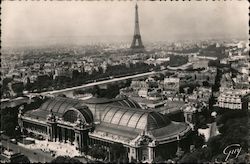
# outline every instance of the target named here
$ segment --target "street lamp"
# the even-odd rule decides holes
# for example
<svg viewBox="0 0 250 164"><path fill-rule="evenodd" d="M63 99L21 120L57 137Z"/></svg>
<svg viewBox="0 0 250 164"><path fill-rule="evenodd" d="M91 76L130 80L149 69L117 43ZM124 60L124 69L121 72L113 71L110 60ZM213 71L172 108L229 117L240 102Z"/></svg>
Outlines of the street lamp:
<svg viewBox="0 0 250 164"><path fill-rule="evenodd" d="M24 143L24 139L25 137L24 133L21 127L20 126L16 126L15 131L21 132L20 133L20 135L22 143Z"/></svg>
<svg viewBox="0 0 250 164"><path fill-rule="evenodd" d="M2 135L6 132L3 130L1 131L0 132L0 142L2 139ZM7 150L9 150L9 139L7 139Z"/></svg>
<svg viewBox="0 0 250 164"><path fill-rule="evenodd" d="M111 151L110 153L110 147L108 150L109 160L110 163L111 161L111 153L110 155Z"/></svg>
<svg viewBox="0 0 250 164"><path fill-rule="evenodd" d="M1 130L0 133L0 142L2 139L2 134L5 132Z"/></svg>
<svg viewBox="0 0 250 164"><path fill-rule="evenodd" d="M36 152L32 153L37 157L37 161L39 164L40 160L39 162L39 156Z"/></svg>

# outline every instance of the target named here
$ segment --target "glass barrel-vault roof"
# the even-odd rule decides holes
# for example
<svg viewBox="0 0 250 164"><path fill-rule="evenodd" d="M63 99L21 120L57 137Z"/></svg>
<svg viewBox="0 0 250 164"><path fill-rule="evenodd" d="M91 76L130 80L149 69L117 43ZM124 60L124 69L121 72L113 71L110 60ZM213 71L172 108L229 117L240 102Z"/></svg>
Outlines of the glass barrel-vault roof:
<svg viewBox="0 0 250 164"><path fill-rule="evenodd" d="M133 108L141 108L139 104L135 101L127 97L121 97L112 99L104 98L92 98L85 100L84 99L84 103L89 104L108 104L110 105L119 106Z"/></svg>
<svg viewBox="0 0 250 164"><path fill-rule="evenodd" d="M132 108L128 108L112 106L108 106L102 116L102 122L117 125L122 127L126 127L138 129L144 130L143 129L147 130L151 130L163 127L169 124L171 120L169 120L161 114L156 112Z"/></svg>
<svg viewBox="0 0 250 164"><path fill-rule="evenodd" d="M73 112L66 113L73 109L77 112L79 112L85 119L87 123L92 123L94 120L92 112L89 109L82 101L74 99L61 97L54 97L56 98L51 98L49 99L44 103L42 105L39 109L31 111L26 112L25 115L28 116L38 119L42 118L44 121L47 117L47 115L53 113L55 116L62 117L67 113L68 115L69 114Z"/></svg>

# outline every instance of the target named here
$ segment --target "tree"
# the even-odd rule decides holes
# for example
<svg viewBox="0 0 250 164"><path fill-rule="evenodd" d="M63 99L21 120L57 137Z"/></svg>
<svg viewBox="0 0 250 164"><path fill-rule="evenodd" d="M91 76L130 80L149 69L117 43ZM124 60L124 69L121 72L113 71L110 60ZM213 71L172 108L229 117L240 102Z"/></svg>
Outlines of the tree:
<svg viewBox="0 0 250 164"><path fill-rule="evenodd" d="M152 163L163 163L164 161L164 160L161 156L157 156L153 161Z"/></svg>
<svg viewBox="0 0 250 164"><path fill-rule="evenodd" d="M99 159L105 159L107 156L107 151L100 145L94 145L93 147L89 149L88 154L94 158Z"/></svg>
<svg viewBox="0 0 250 164"><path fill-rule="evenodd" d="M73 70L72 75L72 80L77 80L79 78L80 74L78 71L79 70Z"/></svg>
<svg viewBox="0 0 250 164"><path fill-rule="evenodd" d="M72 158L68 156L59 156L57 157L50 162L53 163L60 163L58 164L63 163L76 163L81 164L81 163L78 159Z"/></svg>
<svg viewBox="0 0 250 164"><path fill-rule="evenodd" d="M98 97L100 94L100 87L96 85L95 85L93 89L92 90L91 94Z"/></svg>
<svg viewBox="0 0 250 164"><path fill-rule="evenodd" d="M33 85L33 89L34 88L40 91L45 88L49 88L52 84L53 80L52 82L52 77L51 77L48 75L41 75L37 77L37 79Z"/></svg>
<svg viewBox="0 0 250 164"><path fill-rule="evenodd" d="M197 162L199 158L198 153L196 152L194 153L188 153L185 155L184 156L179 162L180 163L197 163Z"/></svg>
<svg viewBox="0 0 250 164"><path fill-rule="evenodd" d="M77 70L73 70L72 75L72 79L71 79L73 87L74 86L81 85L82 84L81 79L81 73Z"/></svg>
<svg viewBox="0 0 250 164"><path fill-rule="evenodd" d="M176 67L187 63L188 61L188 56L173 55L170 55L170 57L169 66L174 67Z"/></svg>
<svg viewBox="0 0 250 164"><path fill-rule="evenodd" d="M17 117L18 113L18 109L20 106L21 105L11 108L6 108L2 109L2 114L1 112L2 118L1 122L2 128L2 130L6 132L4 133L8 136L16 136L17 131L16 130L17 125L18 127Z"/></svg>
<svg viewBox="0 0 250 164"><path fill-rule="evenodd" d="M241 153L245 155L248 151L248 144L250 140L249 134L249 130L250 124L248 120L249 120L249 113L248 113L241 111L233 111L235 112L231 112L223 113L217 120L217 122L218 128L221 134L218 135L210 138L207 143L207 147L203 148L199 148L192 153L187 154L178 162L183 163L195 163L208 162L208 161L212 162L216 160L217 161L224 161L226 156L227 155L223 154L223 150L229 145L236 143L240 144L242 148ZM244 158L238 158L240 159L231 160L236 163L239 161L249 161L249 159Z"/></svg>
<svg viewBox="0 0 250 164"><path fill-rule="evenodd" d="M177 162L180 163L207 163L210 159L211 161L211 150L209 148L205 147L206 148L200 148L196 150L192 153L188 153L184 155L180 161Z"/></svg>
<svg viewBox="0 0 250 164"><path fill-rule="evenodd" d="M247 151L248 147L247 146L247 138L249 129L248 129L247 125L248 119L247 117L242 117L244 118L236 118L227 120L225 124L221 125L222 126L218 129L221 133L222 137L220 141L221 142L220 146L220 150L222 150L227 146L234 143L239 143L242 147L243 151Z"/></svg>
<svg viewBox="0 0 250 164"><path fill-rule="evenodd" d="M155 71L160 71L161 70L161 66L160 65L156 65L154 68Z"/></svg>
<svg viewBox="0 0 250 164"><path fill-rule="evenodd" d="M12 78L5 78L2 80L1 91L1 95L2 95L7 92L9 91L9 86L8 85L12 80Z"/></svg>
<svg viewBox="0 0 250 164"><path fill-rule="evenodd" d="M209 81L204 81L202 82L203 86L207 87L210 86L208 82Z"/></svg>
<svg viewBox="0 0 250 164"><path fill-rule="evenodd" d="M36 109L40 107L42 103L43 103L48 99L42 99L38 97L34 97L33 100L33 102L29 104L25 103L23 103L17 106L13 107L8 107L1 109L1 119L2 117L1 124L1 130L5 131L5 134L8 136L13 137L17 137L19 133L19 132L16 127L18 126L18 115L19 109L22 105L24 107L23 112L25 112L31 110Z"/></svg>
<svg viewBox="0 0 250 164"><path fill-rule="evenodd" d="M225 110L224 112L220 113L218 112L220 111L216 112L221 115L217 117L219 118L216 120L217 124L225 124L228 120L233 119L246 117L248 114L248 112L246 111L241 111L229 110L231 111Z"/></svg>
<svg viewBox="0 0 250 164"><path fill-rule="evenodd" d="M242 163L250 163L250 154L249 153L245 153L239 156L235 159L232 159L228 161L229 164Z"/></svg>
<svg viewBox="0 0 250 164"><path fill-rule="evenodd" d="M216 92L219 91L220 85L220 81L222 77L222 73L223 74L220 68L219 70L217 67L217 73L215 79L215 83L212 87L212 92Z"/></svg>
<svg viewBox="0 0 250 164"><path fill-rule="evenodd" d="M30 79L31 78L27 77L27 82L25 86L25 89L29 91L31 90L32 86L31 81L30 83Z"/></svg>
<svg viewBox="0 0 250 164"><path fill-rule="evenodd" d="M195 126L198 128L207 128L206 116L202 115L204 114L198 113L194 116L196 117L195 121L196 119L195 124Z"/></svg>
<svg viewBox="0 0 250 164"><path fill-rule="evenodd" d="M98 74L103 74L104 72L103 68L102 67L98 67Z"/></svg>
<svg viewBox="0 0 250 164"><path fill-rule="evenodd" d="M204 135L195 135L193 138L193 142L195 146L195 148L200 148L204 145L205 141L205 139Z"/></svg>
<svg viewBox="0 0 250 164"><path fill-rule="evenodd" d="M23 112L30 111L28 110L33 110L39 108L44 102L48 100L47 96L46 98L37 97L33 97L32 99L33 101L29 104L25 103L24 105L23 103L24 107Z"/></svg>
<svg viewBox="0 0 250 164"><path fill-rule="evenodd" d="M220 67L220 65L221 65L219 60L209 60L208 65L210 67Z"/></svg>
<svg viewBox="0 0 250 164"><path fill-rule="evenodd" d="M132 157L131 159L131 163L136 163L134 164L138 163L137 160Z"/></svg>
<svg viewBox="0 0 250 164"><path fill-rule="evenodd" d="M127 79L124 87L130 87L132 81L133 80L129 79L128 80Z"/></svg>
<svg viewBox="0 0 250 164"><path fill-rule="evenodd" d="M62 94L58 94L58 97L68 97L66 95L61 93Z"/></svg>
<svg viewBox="0 0 250 164"><path fill-rule="evenodd" d="M11 160L11 163L24 163L22 164L30 163L30 161L28 157L24 155L20 155L22 156L18 156L9 160Z"/></svg>
<svg viewBox="0 0 250 164"><path fill-rule="evenodd" d="M22 95L24 89L24 85L23 82L14 82L16 83L12 83L11 87L14 92L19 96L20 95Z"/></svg>
<svg viewBox="0 0 250 164"><path fill-rule="evenodd" d="M114 162L118 163L125 158L127 158L126 150L122 143L113 143L111 146L111 152L112 158Z"/></svg>
<svg viewBox="0 0 250 164"><path fill-rule="evenodd" d="M115 98L119 93L120 88L118 88L120 87L116 84L112 85L108 85L106 92L105 97L110 98Z"/></svg>

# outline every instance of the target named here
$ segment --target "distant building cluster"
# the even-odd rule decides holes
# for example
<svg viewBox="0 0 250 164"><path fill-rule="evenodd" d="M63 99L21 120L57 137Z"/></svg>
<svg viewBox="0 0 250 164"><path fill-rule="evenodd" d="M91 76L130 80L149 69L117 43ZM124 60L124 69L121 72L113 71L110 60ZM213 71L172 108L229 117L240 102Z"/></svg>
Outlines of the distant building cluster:
<svg viewBox="0 0 250 164"><path fill-rule="evenodd" d="M249 100L250 90L241 89L225 88L221 88L220 93L218 99L218 106L222 108L235 109L241 110L242 109L247 109L249 104Z"/></svg>
<svg viewBox="0 0 250 164"><path fill-rule="evenodd" d="M121 65L125 65L129 68L130 64L143 63L157 67L159 67L158 70L163 70L167 69L177 71L194 70L185 72L179 74L178 77L182 78L186 78L187 82L194 80L201 84L206 80L209 84L213 84L215 79L216 70L211 67L211 63L219 61L220 64L230 65L233 70L241 73L241 75L237 75L233 80L238 88L242 88L246 87L249 80L248 72L249 72L248 52L249 52L247 44L243 41L230 43L210 43L209 41L197 42L199 43L187 42L183 42L172 44L161 44L163 43L153 44L148 46L148 51L127 55L126 54L124 48L118 49L119 45L106 44L94 46L88 46L69 48L60 48L34 49L28 50L24 49L16 50L3 50L1 60L2 58L1 65L2 79L11 79L6 81L10 84L4 92L4 97L14 97L18 95L11 85L26 85L28 82L32 84L44 76L48 76L53 78L62 77L72 78L74 70L80 72L85 72L90 75L94 72L100 70L104 73L107 69L108 66ZM170 66L168 65L179 60L182 62L186 61L187 62L177 66ZM185 77L190 76L192 77L189 79ZM185 80L180 80L181 84ZM181 60L186 58L189 60Z"/></svg>

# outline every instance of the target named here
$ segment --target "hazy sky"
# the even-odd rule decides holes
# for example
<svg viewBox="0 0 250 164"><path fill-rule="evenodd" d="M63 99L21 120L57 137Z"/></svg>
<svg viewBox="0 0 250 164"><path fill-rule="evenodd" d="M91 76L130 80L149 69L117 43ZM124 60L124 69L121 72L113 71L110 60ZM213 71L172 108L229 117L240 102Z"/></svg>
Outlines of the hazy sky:
<svg viewBox="0 0 250 164"><path fill-rule="evenodd" d="M131 41L134 30L134 9L135 1L119 1L114 2L110 1L97 1L93 2L85 1L16 1L5 1L1 3L2 13L2 27L1 25L2 34L1 38L3 46L8 45L37 44L52 43L73 43L86 42L97 38L104 42L106 40ZM203 1L181 2L183 1L173 2L169 1L165 2L150 2L138 1L139 11L140 30L143 41L164 41L176 39L200 39L216 37L248 37L248 1L232 1L223 1L209 2Z"/></svg>

